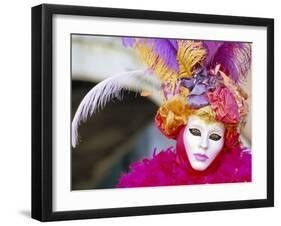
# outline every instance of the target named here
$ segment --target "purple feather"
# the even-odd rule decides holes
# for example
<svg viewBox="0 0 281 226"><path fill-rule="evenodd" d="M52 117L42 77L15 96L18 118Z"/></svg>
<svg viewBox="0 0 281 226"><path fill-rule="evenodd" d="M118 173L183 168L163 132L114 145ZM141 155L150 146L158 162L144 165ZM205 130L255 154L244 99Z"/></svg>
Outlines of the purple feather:
<svg viewBox="0 0 281 226"><path fill-rule="evenodd" d="M177 42L176 40L164 39L154 39L154 50L157 55L164 61L167 66L168 67L172 69L176 72L178 73L179 68L177 60L177 55L178 47Z"/></svg>
<svg viewBox="0 0 281 226"><path fill-rule="evenodd" d="M125 37L127 38L122 38L122 43L124 47L133 47L133 46L135 42L135 38Z"/></svg>
<svg viewBox="0 0 281 226"><path fill-rule="evenodd" d="M249 44L236 42L226 42L218 48L216 53L213 58L212 62L210 66L214 68L217 64L221 64L222 68L222 69L231 79L237 83L241 82L242 79L245 78L249 71L251 66L251 47Z"/></svg>
<svg viewBox="0 0 281 226"><path fill-rule="evenodd" d="M135 38L129 38L125 37L127 38L122 38L122 42L124 47L133 47L136 41L141 44L146 44L148 48L149 47L153 46L153 50L156 54L158 56L162 59L167 67L173 70L178 74L179 68L177 60L177 55L178 47L177 40L167 39L144 38L140 38L136 40Z"/></svg>

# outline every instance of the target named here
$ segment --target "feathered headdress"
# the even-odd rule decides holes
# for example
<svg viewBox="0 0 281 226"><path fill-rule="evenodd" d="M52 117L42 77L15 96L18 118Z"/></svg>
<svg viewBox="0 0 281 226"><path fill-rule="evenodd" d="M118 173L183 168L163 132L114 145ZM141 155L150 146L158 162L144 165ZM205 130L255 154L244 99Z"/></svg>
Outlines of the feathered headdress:
<svg viewBox="0 0 281 226"><path fill-rule="evenodd" d="M91 90L85 97L80 104L72 122L72 144L74 148L78 142L78 127L80 122L84 121L98 109L104 106L110 99L119 95L122 88L127 88L126 84L128 80L132 81L136 78L143 79L149 74L153 73L158 77L161 83L161 89L163 96L163 102L158 111L155 118L156 124L161 131L168 137L175 138L178 132L179 128L187 123L187 116L197 109L207 106L211 107L217 120L230 125L237 125L247 113L248 109L246 101L247 97L246 93L242 90L241 85L249 72L251 64L251 45L247 43L211 41L189 40L138 38L122 38L124 47L131 47L135 49L141 58L148 66L148 70L144 72L130 72L109 78L100 83Z"/></svg>

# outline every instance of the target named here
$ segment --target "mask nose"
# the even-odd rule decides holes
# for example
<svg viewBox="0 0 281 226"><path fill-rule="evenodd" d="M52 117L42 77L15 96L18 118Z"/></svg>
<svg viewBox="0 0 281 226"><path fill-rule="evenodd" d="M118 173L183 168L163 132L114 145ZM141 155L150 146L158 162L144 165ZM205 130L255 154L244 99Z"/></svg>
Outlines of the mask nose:
<svg viewBox="0 0 281 226"><path fill-rule="evenodd" d="M199 146L202 150L206 151L208 148L208 137L204 136L202 136L200 141Z"/></svg>

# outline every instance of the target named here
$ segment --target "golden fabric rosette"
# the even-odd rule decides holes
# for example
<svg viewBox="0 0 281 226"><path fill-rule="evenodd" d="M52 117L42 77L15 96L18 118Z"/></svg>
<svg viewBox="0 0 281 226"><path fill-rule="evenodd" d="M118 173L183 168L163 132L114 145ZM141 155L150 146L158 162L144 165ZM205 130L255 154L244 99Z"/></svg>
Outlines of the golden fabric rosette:
<svg viewBox="0 0 281 226"><path fill-rule="evenodd" d="M191 112L191 110L186 103L185 99L182 95L177 95L173 97L166 101L162 105L159 109L156 115L155 120L157 126L163 134L170 138L176 138L180 128L185 125L186 125L188 116Z"/></svg>

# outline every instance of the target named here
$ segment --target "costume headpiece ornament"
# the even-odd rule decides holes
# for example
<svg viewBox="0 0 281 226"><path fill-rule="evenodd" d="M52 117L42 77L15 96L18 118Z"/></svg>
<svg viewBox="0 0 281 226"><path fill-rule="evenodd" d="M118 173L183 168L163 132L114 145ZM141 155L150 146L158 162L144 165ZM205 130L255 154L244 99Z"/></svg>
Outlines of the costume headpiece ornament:
<svg viewBox="0 0 281 226"><path fill-rule="evenodd" d="M141 90L142 84L138 81L144 81L146 77L155 75L160 79L163 102L158 111L155 118L156 124L163 134L170 138L176 138L180 128L186 124L188 116L197 110L208 106L212 109L215 119L229 126L238 127L244 119L248 111L248 106L246 102L247 94L242 90L241 85L249 72L251 63L251 45L247 43L212 41L188 40L164 39L140 38L123 38L123 46L134 48L147 65L149 70L143 71L126 72L106 79L93 88L84 98L80 104L74 117L72 124L72 146L75 147L78 142L78 127L81 121L84 121L96 111L104 106L110 99L120 97L120 93L123 88L129 88L128 84L138 80L136 84L137 89Z"/></svg>

